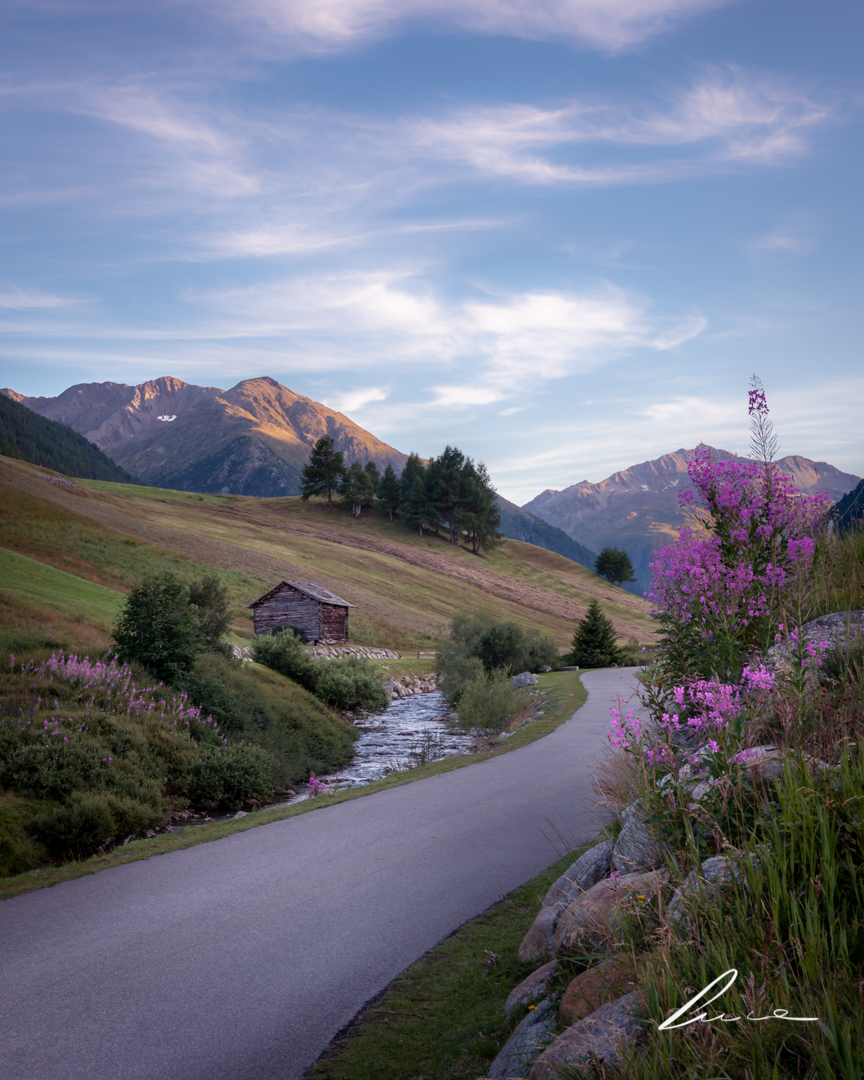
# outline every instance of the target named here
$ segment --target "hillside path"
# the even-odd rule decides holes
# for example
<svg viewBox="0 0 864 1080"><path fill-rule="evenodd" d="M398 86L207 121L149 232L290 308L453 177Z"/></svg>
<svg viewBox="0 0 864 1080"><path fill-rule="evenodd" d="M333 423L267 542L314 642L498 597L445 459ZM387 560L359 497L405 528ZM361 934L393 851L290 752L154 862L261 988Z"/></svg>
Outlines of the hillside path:
<svg viewBox="0 0 864 1080"><path fill-rule="evenodd" d="M597 833L601 821L591 807L592 780L609 725L609 703L619 691L629 699L636 669L583 673L588 702L552 734L508 754L434 777L0 902L0 1079L7 1080L296 1080L363 1005L438 941L549 865L556 857L553 828L574 845Z"/></svg>

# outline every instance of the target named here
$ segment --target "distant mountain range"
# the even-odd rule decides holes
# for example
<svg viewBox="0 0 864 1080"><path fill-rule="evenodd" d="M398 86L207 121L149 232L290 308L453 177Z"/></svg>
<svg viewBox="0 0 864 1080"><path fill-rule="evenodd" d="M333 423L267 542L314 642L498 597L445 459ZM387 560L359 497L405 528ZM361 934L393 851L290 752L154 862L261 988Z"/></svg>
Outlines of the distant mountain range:
<svg viewBox="0 0 864 1080"><path fill-rule="evenodd" d="M133 474L137 481L155 486L206 493L225 493L267 497L299 494L301 471L316 440L329 434L348 464L374 460L382 470L390 463L398 473L408 458L336 411L296 393L267 377L244 380L230 390L192 385L170 376L133 386L109 382L76 384L55 397L26 397L7 387L0 394L26 407L22 412L37 420L33 413L74 430L68 434L95 451L98 446L114 461L98 455L113 472L112 480ZM508 537L544 547L592 569L597 555L551 524L500 497L503 533Z"/></svg>
<svg viewBox="0 0 864 1080"><path fill-rule="evenodd" d="M524 509L561 529L578 542L597 551L608 545L628 551L641 587L646 588L650 577L649 564L655 550L676 537L684 521L678 497L680 491L691 487L687 471L687 462L693 451L682 449L616 473L596 485L585 481L560 490L548 489L524 505ZM835 502L857 485L859 478L824 462L816 462L800 456L788 456L777 461L781 470L791 477L797 488L804 493L826 491ZM722 458L733 457L726 451L710 448L715 456Z"/></svg>
<svg viewBox="0 0 864 1080"><path fill-rule="evenodd" d="M104 450L114 461L145 484L181 490L273 497L300 493L300 473L316 440L325 435L331 436L347 462L375 460L382 469L388 464L400 471L407 457L337 412L292 391L268 377L244 380L230 390L191 385L167 376L135 386L112 383L77 384L53 398L23 396L7 389L2 391L38 414L68 425Z"/></svg>

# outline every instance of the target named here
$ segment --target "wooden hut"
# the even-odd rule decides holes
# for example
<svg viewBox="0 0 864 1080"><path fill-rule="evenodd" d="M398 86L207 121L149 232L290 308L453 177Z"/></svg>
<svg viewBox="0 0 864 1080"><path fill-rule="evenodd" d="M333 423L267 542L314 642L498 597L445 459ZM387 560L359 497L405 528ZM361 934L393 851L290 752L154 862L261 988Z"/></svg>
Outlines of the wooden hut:
<svg viewBox="0 0 864 1080"><path fill-rule="evenodd" d="M348 609L353 606L316 583L283 581L275 587L249 605L253 612L254 631L256 635L263 635L284 627L289 627L299 631L310 644L343 644L348 642Z"/></svg>

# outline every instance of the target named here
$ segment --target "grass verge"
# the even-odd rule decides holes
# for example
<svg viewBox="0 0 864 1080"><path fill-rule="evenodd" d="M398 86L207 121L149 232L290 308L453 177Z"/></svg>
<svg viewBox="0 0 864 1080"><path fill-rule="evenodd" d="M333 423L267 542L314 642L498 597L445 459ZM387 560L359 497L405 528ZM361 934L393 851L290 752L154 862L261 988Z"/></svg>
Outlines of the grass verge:
<svg viewBox="0 0 864 1080"><path fill-rule="evenodd" d="M539 904L551 884L571 865L585 846L557 860L552 866L449 936L403 972L340 1033L305 1075L305 1080L469 1080L485 1075L490 1063L503 1046L524 1009L505 1019L503 1007L509 992L539 965L535 962L521 962L515 959L522 936L535 918Z"/></svg>
<svg viewBox="0 0 864 1080"><path fill-rule="evenodd" d="M324 795L292 806L275 807L252 813L238 821L233 819L192 827L183 831L130 842L107 853L53 867L47 867L0 879L0 900L98 872L102 870L214 840L261 825L306 813L321 807L348 801L485 760L516 749L552 732L585 702L587 695L576 672L554 672L539 677L539 686L545 694L544 716L521 729L504 742L468 755L436 761L414 769L393 774L366 787Z"/></svg>

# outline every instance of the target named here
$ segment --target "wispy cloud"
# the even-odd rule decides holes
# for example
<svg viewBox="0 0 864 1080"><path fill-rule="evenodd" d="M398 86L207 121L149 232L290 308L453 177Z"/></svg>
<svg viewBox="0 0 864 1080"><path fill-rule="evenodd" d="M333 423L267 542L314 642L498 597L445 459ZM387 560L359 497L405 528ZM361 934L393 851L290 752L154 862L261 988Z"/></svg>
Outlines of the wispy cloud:
<svg viewBox="0 0 864 1080"><path fill-rule="evenodd" d="M424 118L407 124L417 146L440 158L460 161L485 174L503 175L526 184L598 186L679 179L714 171L736 161L770 166L807 150L806 132L830 120L837 110L833 103L817 99L809 90L770 77L728 68L709 72L662 108L596 99L576 99L557 106L509 105L464 108L441 118ZM560 160L561 153L581 147L668 148L680 156L612 164Z"/></svg>
<svg viewBox="0 0 864 1080"><path fill-rule="evenodd" d="M687 17L728 4L731 0L548 0L530 5L522 0L248 0L241 4L234 0L223 0L219 4L208 3L208 10L215 9L231 20L242 24L253 33L266 29L269 47L298 51L321 52L345 50L404 31L413 24L436 25L446 31L460 30L470 33L504 35L537 40L564 39L614 53L666 31Z"/></svg>
<svg viewBox="0 0 864 1080"><path fill-rule="evenodd" d="M406 363L421 371L427 368L439 376L428 381L429 407L443 409L468 408L502 402L574 373L592 370L629 350L667 350L701 333L706 323L701 317L663 318L650 314L650 302L607 283L586 294L556 290L492 294L452 302L439 294L422 270L389 270L308 276L265 285L198 296L195 301L209 311L208 332L215 337L258 338L278 336L290 342L289 351L303 369L332 370L374 366L396 370ZM459 376L441 378L448 370Z"/></svg>
<svg viewBox="0 0 864 1080"><path fill-rule="evenodd" d="M74 307L79 305L83 302L76 298L57 295L30 289L13 289L6 291L0 291L0 308L15 310L53 310Z"/></svg>

